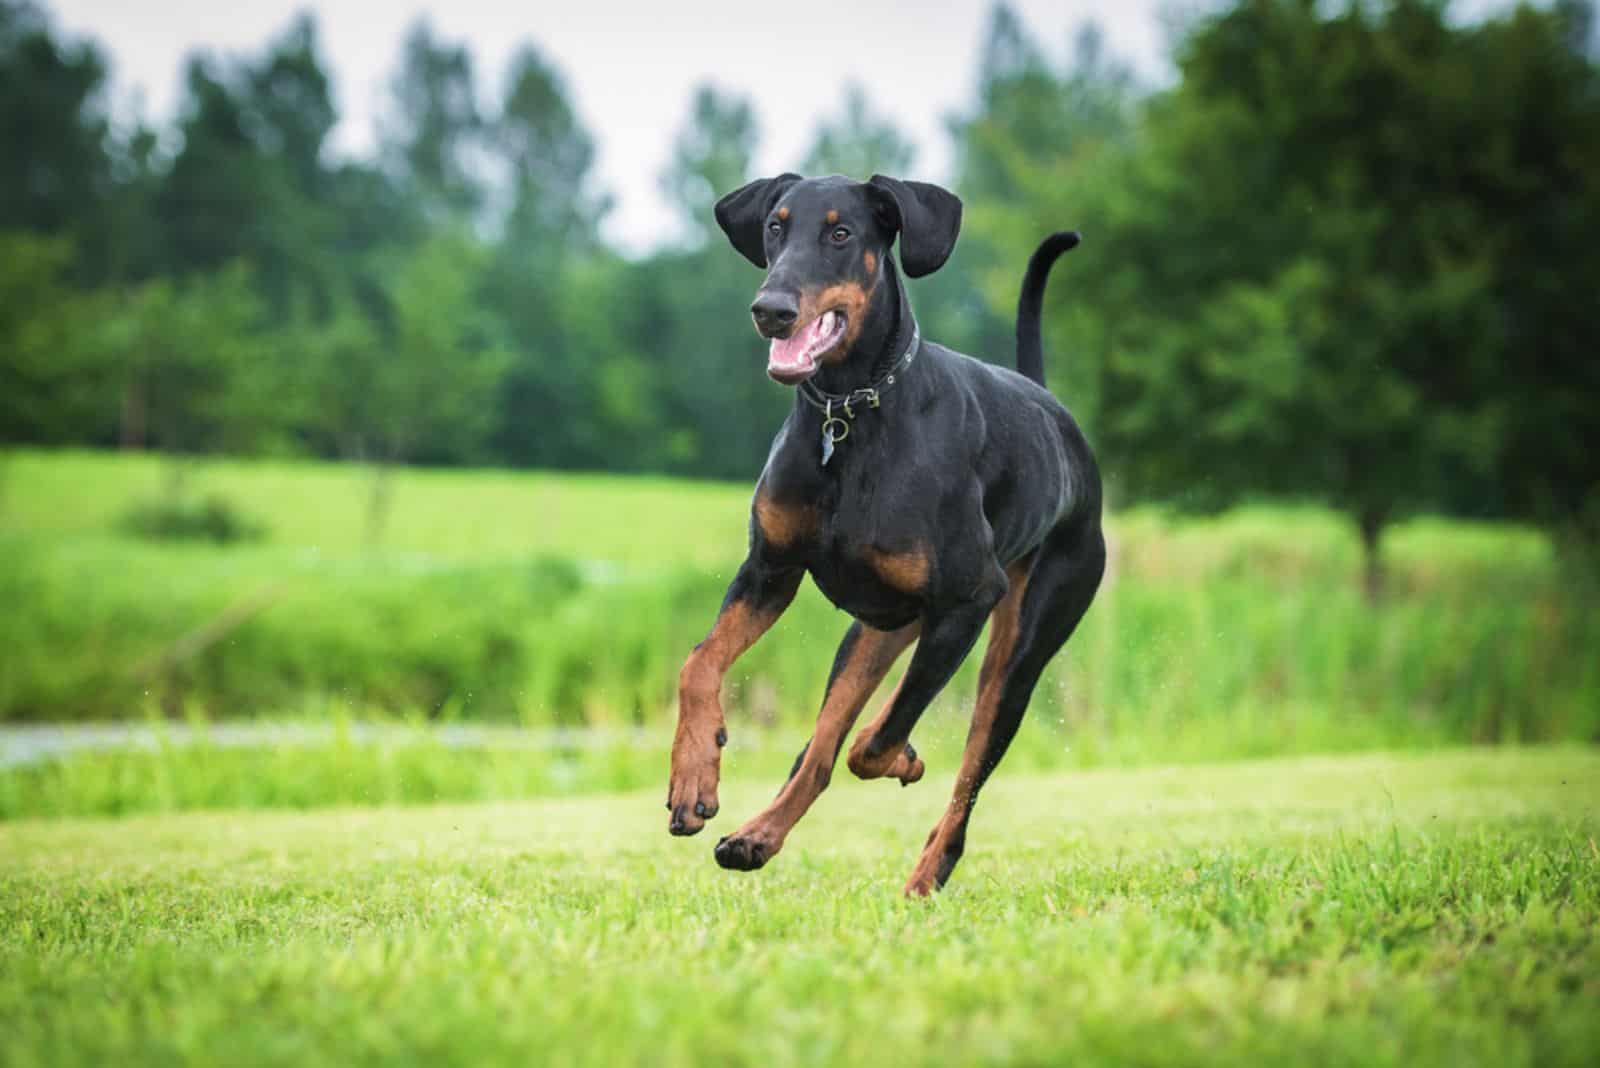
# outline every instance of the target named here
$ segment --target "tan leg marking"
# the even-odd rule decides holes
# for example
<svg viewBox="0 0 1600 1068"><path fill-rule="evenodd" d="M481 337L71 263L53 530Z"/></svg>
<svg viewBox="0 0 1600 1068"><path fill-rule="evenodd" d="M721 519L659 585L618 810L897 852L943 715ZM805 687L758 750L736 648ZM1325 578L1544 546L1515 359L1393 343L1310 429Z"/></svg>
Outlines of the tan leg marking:
<svg viewBox="0 0 1600 1068"><path fill-rule="evenodd" d="M789 589L787 596L766 611L758 611L742 600L726 605L706 639L694 648L681 671L679 681L679 716L672 749L668 807L685 835L697 832L718 810L717 789L720 776L720 755L727 736L720 696L721 684L728 668L766 632L786 608L795 590Z"/></svg>
<svg viewBox="0 0 1600 1068"><path fill-rule="evenodd" d="M1020 611L1030 572L1028 567L1018 564L1007 570L1010 583L1007 594L992 612L990 634L981 668L976 706L962 760L950 802L944 815L930 834L917 864L904 889L907 896L926 896L939 888L939 869L948 847L962 833L973 801L981 763L992 732L1009 664L1019 639Z"/></svg>
<svg viewBox="0 0 1600 1068"><path fill-rule="evenodd" d="M770 805L746 823L730 838L746 839L761 846L767 859L777 854L789 832L827 786L843 739L871 696L901 654L915 640L921 624L913 624L895 631L880 631L864 627L846 663L829 688L812 737L797 770Z"/></svg>

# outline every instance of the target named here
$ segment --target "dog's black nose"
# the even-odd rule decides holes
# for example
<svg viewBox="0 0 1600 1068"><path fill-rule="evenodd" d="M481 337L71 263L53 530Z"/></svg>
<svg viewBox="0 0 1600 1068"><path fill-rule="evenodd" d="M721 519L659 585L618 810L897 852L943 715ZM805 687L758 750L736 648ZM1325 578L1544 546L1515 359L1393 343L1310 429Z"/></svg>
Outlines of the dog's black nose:
<svg viewBox="0 0 1600 1068"><path fill-rule="evenodd" d="M761 290L750 308L757 329L763 336L772 337L782 333L792 326L798 317L798 300L795 295L779 291Z"/></svg>

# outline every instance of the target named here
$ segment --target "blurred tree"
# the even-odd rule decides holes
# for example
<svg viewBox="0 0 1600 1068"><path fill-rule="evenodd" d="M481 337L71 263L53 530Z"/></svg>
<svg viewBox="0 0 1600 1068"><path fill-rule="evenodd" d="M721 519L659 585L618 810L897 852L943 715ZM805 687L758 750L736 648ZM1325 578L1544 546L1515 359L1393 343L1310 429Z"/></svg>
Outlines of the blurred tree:
<svg viewBox="0 0 1600 1068"><path fill-rule="evenodd" d="M390 467L413 459L456 464L483 460L483 444L495 424L493 397L508 360L499 325L484 309L479 291L488 254L476 240L462 234L442 234L431 239L397 268L386 287L388 329L380 332L358 309L340 307L325 325L304 330L298 340L312 361L312 416L349 456L375 465L368 517L369 541L379 541L388 516Z"/></svg>
<svg viewBox="0 0 1600 1068"><path fill-rule="evenodd" d="M605 466L609 444L602 421L596 417L595 380L611 353L594 345L597 338L574 327L574 317L580 317L577 274L587 261L601 255L599 225L609 202L592 189L595 146L571 107L560 74L533 48L524 46L513 58L505 100L491 127L489 146L502 178L503 219L486 278L485 298L506 327L514 355L500 389L493 443L497 454L519 464L547 466Z"/></svg>
<svg viewBox="0 0 1600 1068"><path fill-rule="evenodd" d="M322 160L323 146L336 121L328 79L321 66L314 23L303 15L256 61L193 56L187 64L181 130L183 142L154 199L167 244L166 268L177 276L213 271L236 261L248 263L273 312L280 317L307 303L318 309L336 286L338 273L327 252L337 228L328 198L330 179Z"/></svg>
<svg viewBox="0 0 1600 1068"><path fill-rule="evenodd" d="M1521 381L1546 401L1578 384L1567 352L1596 351L1593 321L1579 312L1577 277L1593 277L1594 200L1596 94L1592 65L1549 63L1562 37L1559 17L1522 8L1508 20L1457 26L1439 4L1406 0L1327 11L1311 0L1247 0L1199 24L1178 50L1181 84L1151 107L1141 142L1110 175L1088 188L1106 232L1109 262L1075 299L1091 299L1104 377L1099 440L1126 494L1209 508L1256 494L1305 495L1329 500L1352 514L1366 548L1368 589L1377 591L1381 531L1398 510L1430 507L1481 513L1502 511L1509 473L1494 472L1508 440L1507 391ZM1537 257L1502 256L1542 235L1556 241ZM1541 443L1569 433L1533 433Z"/></svg>
<svg viewBox="0 0 1600 1068"><path fill-rule="evenodd" d="M105 204L112 186L108 123L105 112L106 65L98 50L89 43L64 43L56 38L42 10L31 3L0 0L0 146L0 230L27 230L70 237L88 254L81 268L91 281L99 277L91 265L95 257L105 255ZM69 274L80 269L78 265L67 264Z"/></svg>
<svg viewBox="0 0 1600 1068"><path fill-rule="evenodd" d="M490 128L490 147L506 176L507 213L503 227L506 244L515 246L551 242L558 247L544 254L590 253L598 246L598 225L610 202L591 189L595 150L593 140L579 122L560 74L535 49L525 44L512 59L507 93L501 110Z"/></svg>
<svg viewBox="0 0 1600 1068"><path fill-rule="evenodd" d="M63 443L89 441L105 444L114 425L115 392L107 386L105 371L93 334L104 313L105 299L77 291L67 283L73 255L69 240L63 237L47 237L23 231L0 231L0 443Z"/></svg>
<svg viewBox="0 0 1600 1068"><path fill-rule="evenodd" d="M759 472L771 438L791 401L784 390L766 378L762 343L749 321L747 308L761 276L725 242L710 210L718 197L754 177L750 169L760 135L750 101L702 85L691 98L689 114L674 138L672 157L660 178L660 187L671 200L690 242L687 247L666 249L627 267L620 281L630 298L614 310L623 334L631 340L633 376L652 398L656 419L635 419L634 437L646 450L639 454L673 472L746 479Z"/></svg>
<svg viewBox="0 0 1600 1068"><path fill-rule="evenodd" d="M850 83L845 89L843 115L820 124L812 146L801 163L800 172L811 176L839 174L863 180L875 173L894 175L908 174L916 155L914 146L886 119L874 115L869 107L865 91L858 83Z"/></svg>
<svg viewBox="0 0 1600 1068"><path fill-rule="evenodd" d="M161 278L123 292L97 334L120 398L120 436L125 445L150 445L174 456L214 451L258 452L277 430L295 418L293 399L285 397L279 377L274 374L270 340L263 333L264 309L242 264L180 283Z"/></svg>
<svg viewBox="0 0 1600 1068"><path fill-rule="evenodd" d="M712 213L717 198L748 181L759 132L754 110L748 98L722 92L708 84L697 87L692 98L690 116L674 138L670 162L658 180L661 192L679 211L681 228L691 247L721 238Z"/></svg>
<svg viewBox="0 0 1600 1068"><path fill-rule="evenodd" d="M455 226L475 220L485 203L483 154L486 125L479 104L471 55L463 45L446 43L437 39L427 19L415 23L404 42L400 69L393 79L391 110L379 120L380 151L384 164L431 223Z"/></svg>
<svg viewBox="0 0 1600 1068"><path fill-rule="evenodd" d="M296 190L307 198L317 198L325 192L328 174L323 161L324 144L338 122L329 79L320 60L316 23L310 14L300 14L283 35L270 44L265 57L241 71L246 125L256 152L275 161L285 170Z"/></svg>
<svg viewBox="0 0 1600 1068"><path fill-rule="evenodd" d="M1107 52L1099 29L1091 22L1076 29L1068 60L1058 72L1012 8L996 4L979 54L977 95L971 112L950 117L947 124L955 146L955 187L966 201L962 238L947 267L918 286L929 295L919 305L931 330L957 347L1010 367L1013 363L1015 306L1026 259L1045 235L1057 229L1082 228L1091 247L1056 268L1061 276L1048 293L1054 312L1047 321L1048 380L1092 433L1100 404L1098 363L1077 343L1087 320L1074 263L1095 252L1097 224L1087 194L1105 160L1134 136L1139 89L1127 67Z"/></svg>
<svg viewBox="0 0 1600 1068"><path fill-rule="evenodd" d="M1600 567L1600 368L1600 321L1591 311L1600 283L1600 48L1593 3L1563 0L1553 13L1520 8L1508 18L1489 23L1469 39L1470 62L1481 74L1470 101L1480 142L1466 177L1487 218L1477 237L1486 250L1493 279L1489 287L1504 346L1491 363L1492 386L1502 436L1495 460L1496 510L1544 522ZM1471 502L1450 501L1458 511Z"/></svg>

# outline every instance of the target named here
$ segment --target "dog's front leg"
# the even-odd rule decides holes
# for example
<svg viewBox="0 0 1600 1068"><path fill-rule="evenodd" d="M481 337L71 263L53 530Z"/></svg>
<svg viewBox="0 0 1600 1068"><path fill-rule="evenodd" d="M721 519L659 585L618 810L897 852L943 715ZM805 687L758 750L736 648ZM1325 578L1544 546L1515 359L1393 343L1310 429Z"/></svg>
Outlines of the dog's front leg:
<svg viewBox="0 0 1600 1068"><path fill-rule="evenodd" d="M840 748L851 726L898 656L915 640L920 626L913 624L892 632L875 630L857 622L851 626L836 656L814 734L796 762L788 781L775 799L764 811L718 843L714 855L721 867L738 870L753 870L761 867L780 851L788 834L827 786Z"/></svg>
<svg viewBox="0 0 1600 1068"><path fill-rule="evenodd" d="M745 560L729 589L712 630L688 657L679 677L679 717L672 752L668 802L672 835L694 835L717 813L721 747L727 743L727 733L719 695L723 679L730 666L767 631L792 601L804 573L800 568L776 568L752 556Z"/></svg>

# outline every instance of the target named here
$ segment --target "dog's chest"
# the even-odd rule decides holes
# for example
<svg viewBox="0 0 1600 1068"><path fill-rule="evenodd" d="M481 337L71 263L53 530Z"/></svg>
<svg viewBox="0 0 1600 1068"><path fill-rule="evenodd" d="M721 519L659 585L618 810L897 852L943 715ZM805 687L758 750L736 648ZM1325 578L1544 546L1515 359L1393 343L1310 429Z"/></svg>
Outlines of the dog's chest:
<svg viewBox="0 0 1600 1068"><path fill-rule="evenodd" d="M916 618L933 579L934 568L928 539L920 534L919 517L871 495L811 486L806 496L764 484L755 501L755 520L764 553L775 560L805 567L819 588L836 607L875 627L895 628Z"/></svg>

